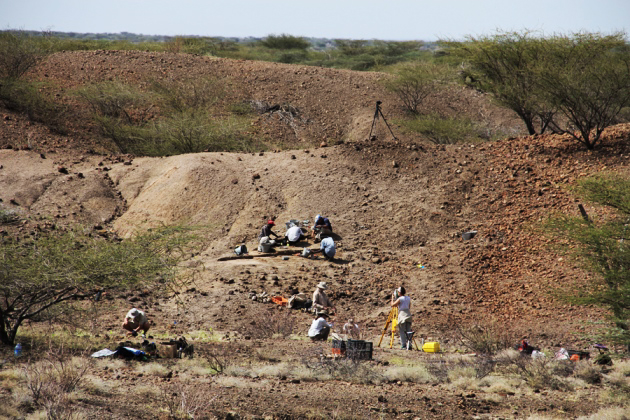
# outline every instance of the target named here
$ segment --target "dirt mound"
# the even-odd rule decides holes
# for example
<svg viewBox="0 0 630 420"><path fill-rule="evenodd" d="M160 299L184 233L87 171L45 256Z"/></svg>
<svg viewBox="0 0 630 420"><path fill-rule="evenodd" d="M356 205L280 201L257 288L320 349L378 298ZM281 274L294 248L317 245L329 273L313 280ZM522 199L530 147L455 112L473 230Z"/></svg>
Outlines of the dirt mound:
<svg viewBox="0 0 630 420"><path fill-rule="evenodd" d="M53 135L45 129L7 111L0 127L1 141L30 151L3 150L0 155L0 197L4 204L63 223L79 222L99 226L112 221L111 228L122 235L160 224L205 225L209 247L192 262L207 268L199 288L187 297L193 302L199 289L211 295L191 307L202 309L206 315L194 321L199 328L227 328L228 313L254 311L256 304L242 304L251 290L288 295L296 290L308 292L323 278L331 283L334 298L340 302L340 314L355 314L377 332L392 288L404 282L423 313L422 326L433 335L447 319L468 322L477 318L494 318L538 332L542 341L565 337L565 332L578 328L566 314L576 310L554 300L547 292L550 286L585 276L581 271L546 247L547 240L529 229L551 211L577 211L569 188L577 179L607 168L627 168L625 142L629 128L622 126L607 131L603 149L585 153L563 136L525 137L478 145L433 146L404 133L394 142L381 124L376 141L367 141L375 99L383 100L385 112L394 120L400 111L378 82L386 75L290 65L231 60L163 53L94 51L55 53L31 76L55 82L50 94L57 93L77 113L68 137ZM302 150L249 154L205 153L164 158L103 157L88 152L96 142L83 113L67 90L90 82L119 79L144 85L152 78L202 76L228 77L234 86L233 98L291 105L300 111L302 125L292 127L271 114L261 116L255 125L258 134L275 137L279 143L298 145ZM312 263L294 258L219 264L216 259L244 241L252 248L262 222L275 215L280 225L289 218L312 219L317 213L328 216L343 239L339 245L339 264ZM518 132L518 119L490 104L484 95L456 87L430 103L437 110L484 116L488 126ZM471 241L462 241L460 233L474 229L480 233ZM600 316L595 310L581 308L579 313ZM313 148L324 140L340 145ZM221 297L230 292L238 298L223 302Z"/></svg>
<svg viewBox="0 0 630 420"><path fill-rule="evenodd" d="M65 153L103 150L102 141L97 139L89 119L89 110L72 94L73 90L90 83L118 80L146 88L152 80L174 79L181 80L203 77L211 77L225 80L229 93L223 105L243 101L252 101L273 106L289 106L298 111L298 117L287 118L281 113L263 113L252 125L252 134L284 148L298 148L311 147L325 141L332 143L365 139L369 133L376 100L382 100L384 113L392 122L404 112L395 97L378 83L389 75L383 73L363 72L252 61L236 60L171 53L154 53L135 51L78 51L53 54L29 76L45 83L41 91L68 107L67 127L70 135L64 138L41 130L9 114L4 115L12 120L0 126L0 147L11 145L21 147L28 141L31 147L49 151L63 149ZM493 105L487 96L470 89L455 87L428 98L424 111L447 115L467 116L476 121L483 121L485 129L491 134L515 135L523 132L521 123L511 112ZM397 137L405 141L420 141L416 135L406 134L395 128ZM389 133L381 123L376 134L382 139L391 138Z"/></svg>

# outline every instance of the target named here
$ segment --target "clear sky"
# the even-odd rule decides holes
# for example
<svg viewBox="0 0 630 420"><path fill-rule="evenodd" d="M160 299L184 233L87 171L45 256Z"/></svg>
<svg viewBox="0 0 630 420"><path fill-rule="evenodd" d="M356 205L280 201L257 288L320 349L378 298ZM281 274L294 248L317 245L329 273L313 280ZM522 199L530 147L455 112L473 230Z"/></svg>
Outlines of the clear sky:
<svg viewBox="0 0 630 420"><path fill-rule="evenodd" d="M298 36L333 38L399 40L433 40L447 38L461 39L466 35L490 34L498 30L513 30L532 29L546 33L583 31L608 33L619 30L630 31L630 0L379 0L325 0L315 1L291 0L97 0L0 0L0 29L50 30L68 32L128 32L151 35L189 35L255 37L285 33Z"/></svg>

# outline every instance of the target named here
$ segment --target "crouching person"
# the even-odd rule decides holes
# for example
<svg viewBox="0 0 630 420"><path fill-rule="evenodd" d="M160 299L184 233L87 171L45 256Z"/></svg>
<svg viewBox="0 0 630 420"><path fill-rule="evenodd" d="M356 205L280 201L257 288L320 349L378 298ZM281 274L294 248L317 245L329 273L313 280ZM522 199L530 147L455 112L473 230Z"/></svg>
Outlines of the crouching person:
<svg viewBox="0 0 630 420"><path fill-rule="evenodd" d="M321 313L317 313L314 315L314 319L308 332L309 338L314 341L327 341L332 325L327 322L328 314L324 312Z"/></svg>
<svg viewBox="0 0 630 420"><path fill-rule="evenodd" d="M122 325L123 329L127 330L129 335L137 336L138 333L141 329L143 332L145 336L151 325L145 313L142 311L135 308L132 308L127 314Z"/></svg>

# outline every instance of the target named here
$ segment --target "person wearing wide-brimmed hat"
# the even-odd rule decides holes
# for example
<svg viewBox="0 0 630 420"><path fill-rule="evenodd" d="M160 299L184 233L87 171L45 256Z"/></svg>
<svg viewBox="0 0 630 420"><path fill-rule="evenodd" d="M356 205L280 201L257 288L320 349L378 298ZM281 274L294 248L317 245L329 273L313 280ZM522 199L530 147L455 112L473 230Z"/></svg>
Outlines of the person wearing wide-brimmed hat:
<svg viewBox="0 0 630 420"><path fill-rule="evenodd" d="M145 335L150 327L150 323L145 313L137 308L132 308L127 314L122 325L122 328L128 331L128 334L136 336L141 329Z"/></svg>
<svg viewBox="0 0 630 420"><path fill-rule="evenodd" d="M324 311L320 312L316 312L314 315L314 319L308 332L308 335L311 340L319 340L323 341L327 340L330 332L332 325L327 322L327 318L329 317L328 313Z"/></svg>
<svg viewBox="0 0 630 420"><path fill-rule="evenodd" d="M315 312L323 310L327 310L329 309L334 311L334 307L325 292L328 288L327 283L325 282L320 282L317 286L313 294L313 300L312 308Z"/></svg>

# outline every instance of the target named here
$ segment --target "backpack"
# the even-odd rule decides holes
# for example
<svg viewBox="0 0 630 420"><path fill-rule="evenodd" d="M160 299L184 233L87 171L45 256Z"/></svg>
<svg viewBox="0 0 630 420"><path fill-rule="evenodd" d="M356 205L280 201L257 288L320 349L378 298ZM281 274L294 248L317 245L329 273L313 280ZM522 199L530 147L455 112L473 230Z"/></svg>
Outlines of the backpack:
<svg viewBox="0 0 630 420"><path fill-rule="evenodd" d="M248 253L248 251L245 245L245 244L238 246L234 251L237 256L240 256Z"/></svg>

